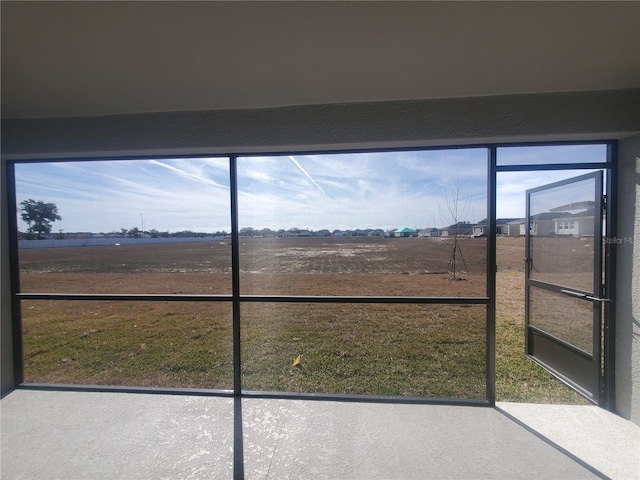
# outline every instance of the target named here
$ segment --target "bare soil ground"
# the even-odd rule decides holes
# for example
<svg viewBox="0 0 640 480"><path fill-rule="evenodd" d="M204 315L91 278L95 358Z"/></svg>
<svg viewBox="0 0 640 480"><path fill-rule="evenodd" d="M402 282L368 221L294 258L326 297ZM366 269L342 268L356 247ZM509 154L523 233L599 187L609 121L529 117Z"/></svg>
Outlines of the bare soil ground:
<svg viewBox="0 0 640 480"><path fill-rule="evenodd" d="M243 389L254 390L466 398L485 398L485 308L481 306L413 305L366 305L246 303L241 306ZM230 304L226 303L22 301L27 381L34 382L108 384L231 389L233 374ZM279 295L486 296L486 239L461 239L462 258L455 259L459 280L450 279L452 239L440 238L254 238L240 239L241 293ZM231 250L228 243L197 243L24 250L20 252L22 292L97 293L231 294ZM497 382L499 399L510 400L576 402L578 398L523 356L524 239L500 238L498 244ZM302 361L294 368L291 363L300 354Z"/></svg>
<svg viewBox="0 0 640 480"><path fill-rule="evenodd" d="M463 281L451 282L449 274L453 239L437 238L432 239L359 237L331 238L243 238L240 247L241 287L242 294L310 295L486 296L486 239L460 239L461 258L458 254L456 269ZM227 242L213 243L198 243L113 246L23 250L20 255L21 289L26 292L106 293L158 293L231 294L231 249Z"/></svg>

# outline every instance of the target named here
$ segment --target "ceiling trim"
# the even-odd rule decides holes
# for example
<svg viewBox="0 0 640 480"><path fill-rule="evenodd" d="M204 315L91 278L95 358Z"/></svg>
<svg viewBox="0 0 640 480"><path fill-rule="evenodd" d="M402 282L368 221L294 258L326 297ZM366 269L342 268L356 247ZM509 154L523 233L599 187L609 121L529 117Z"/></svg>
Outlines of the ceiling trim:
<svg viewBox="0 0 640 480"><path fill-rule="evenodd" d="M601 139L619 138L640 131L640 88L619 90L544 94L531 94L449 99L360 103L283 107L266 109L177 112L49 119L15 119L2 122L2 158L64 157L163 154L201 154L369 148L469 144L484 142Z"/></svg>

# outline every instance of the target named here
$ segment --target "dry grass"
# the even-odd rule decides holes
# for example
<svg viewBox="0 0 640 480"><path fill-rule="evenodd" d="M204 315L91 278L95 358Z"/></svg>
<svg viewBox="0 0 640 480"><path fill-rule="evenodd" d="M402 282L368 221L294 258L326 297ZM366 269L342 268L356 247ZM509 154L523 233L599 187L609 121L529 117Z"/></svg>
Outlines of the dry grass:
<svg viewBox="0 0 640 480"><path fill-rule="evenodd" d="M401 396L410 396L481 399L485 397L484 307L472 306L278 304L249 304L244 307L242 365L244 389L253 390ZM300 365L293 367L293 360L301 354Z"/></svg>
<svg viewBox="0 0 640 480"><path fill-rule="evenodd" d="M485 308L481 306L242 303L241 312L243 390L249 390L465 398L485 398ZM229 303L23 301L26 380L35 382L231 389L233 381L231 307ZM328 238L324 239L241 239L241 290L245 294L310 295L485 296L486 239L465 239L461 247L469 270L462 281L451 281L446 273L451 252L445 239ZM230 247L223 243L184 244L106 247L21 251L21 290L28 292L104 293L231 293ZM575 403L580 398L523 356L523 239L499 239L497 338L497 390L499 399ZM293 368L292 361L300 354L302 362Z"/></svg>
<svg viewBox="0 0 640 480"><path fill-rule="evenodd" d="M586 404L586 400L561 383L545 370L535 364L524 355L525 346L524 309L524 238L499 237L497 241L497 260L498 270L496 278L497 283L496 310L496 394L499 401L543 403Z"/></svg>
<svg viewBox="0 0 640 480"><path fill-rule="evenodd" d="M177 302L137 302L23 301L23 313L26 380L31 382L169 387L231 389L233 385L233 372L231 310L230 305Z"/></svg>

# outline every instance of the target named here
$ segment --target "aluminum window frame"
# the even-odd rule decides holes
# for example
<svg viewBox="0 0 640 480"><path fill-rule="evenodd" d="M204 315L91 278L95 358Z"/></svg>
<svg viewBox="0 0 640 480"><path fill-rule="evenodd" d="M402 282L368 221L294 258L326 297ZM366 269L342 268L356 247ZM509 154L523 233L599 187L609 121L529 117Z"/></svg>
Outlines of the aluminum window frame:
<svg viewBox="0 0 640 480"><path fill-rule="evenodd" d="M591 141L488 143L441 146L375 148L327 150L300 150L204 154L140 155L22 159L6 159L9 220L9 239L11 284L14 385L18 388L77 391L97 391L186 395L211 395L222 396L395 403L495 406L496 396L495 381L496 317L496 178L498 172L543 170L586 169L606 168L610 173L607 177L607 190L615 198L617 168L617 140L597 140ZM327 296L265 295L242 295L240 285L240 265L238 215L237 163L238 157L259 156L319 155L388 152L404 152L467 149L485 149L487 153L487 175L486 180L487 202L486 296L465 297ZM193 295L177 294L76 294L26 293L20 292L18 249L18 223L15 176L15 165L24 163L91 162L126 160L172 159L229 158L231 231L232 294ZM275 392L251 392L242 389L241 367L240 306L244 302L272 302L422 304L457 304L482 305L486 306L485 351L485 369L486 399L463 399L416 397L388 397L384 396ZM87 385L25 383L21 300L140 301L160 301L231 302L233 315L233 390ZM603 163L569 164L497 165L497 152L500 147L524 146L581 145L605 143L608 147L607 161ZM613 390L614 326L612 321L607 328L607 364L611 399ZM608 269L606 273L612 296L614 291L615 244L607 244ZM615 237L615 203L608 202L607 236ZM608 316L613 317L613 301Z"/></svg>

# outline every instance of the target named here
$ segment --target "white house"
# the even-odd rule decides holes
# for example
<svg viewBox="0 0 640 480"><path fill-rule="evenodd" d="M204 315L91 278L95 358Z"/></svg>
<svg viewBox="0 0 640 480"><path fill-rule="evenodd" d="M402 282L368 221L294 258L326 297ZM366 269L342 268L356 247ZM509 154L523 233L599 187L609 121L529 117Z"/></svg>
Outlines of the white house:
<svg viewBox="0 0 640 480"><path fill-rule="evenodd" d="M435 228L428 228L422 229L418 231L418 237L432 237L437 236L439 235L439 231L438 229L434 227Z"/></svg>
<svg viewBox="0 0 640 480"><path fill-rule="evenodd" d="M518 219L520 220L515 220L507 222L505 234L509 236L522 236L526 235L525 219Z"/></svg>
<svg viewBox="0 0 640 480"><path fill-rule="evenodd" d="M594 236L594 216L592 211L590 216L588 211L582 214L570 215L555 219L554 223L556 235L575 236Z"/></svg>

